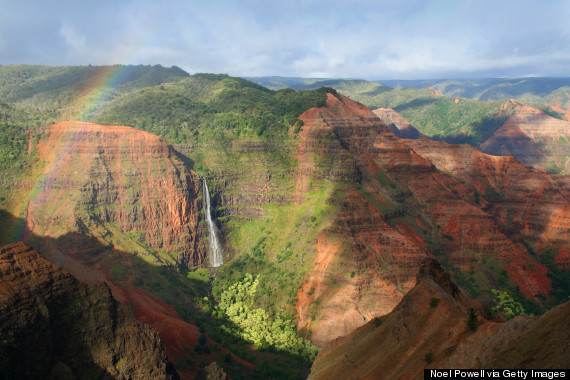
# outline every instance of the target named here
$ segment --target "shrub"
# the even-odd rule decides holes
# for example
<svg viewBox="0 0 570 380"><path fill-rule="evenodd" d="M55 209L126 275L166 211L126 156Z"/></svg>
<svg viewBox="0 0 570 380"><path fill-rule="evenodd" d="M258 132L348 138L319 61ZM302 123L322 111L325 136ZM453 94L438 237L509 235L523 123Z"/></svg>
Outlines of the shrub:
<svg viewBox="0 0 570 380"><path fill-rule="evenodd" d="M433 351L429 350L425 355L423 360L428 364L432 363L433 361Z"/></svg>
<svg viewBox="0 0 570 380"><path fill-rule="evenodd" d="M429 304L431 308L435 308L439 305L440 299L436 297L432 297L429 302Z"/></svg>
<svg viewBox="0 0 570 380"><path fill-rule="evenodd" d="M527 315L526 311L521 303L516 301L508 292L493 289L489 291L496 297L495 304L492 308L492 312L503 312L505 319L511 319L519 315Z"/></svg>
<svg viewBox="0 0 570 380"><path fill-rule="evenodd" d="M382 320L381 317L376 317L374 318L373 318L371 322L374 326L374 327L378 327L382 324Z"/></svg>
<svg viewBox="0 0 570 380"><path fill-rule="evenodd" d="M471 308L469 310L468 320L467 318L466 323L468 327L471 331L476 331L478 327L478 322L476 314L475 309Z"/></svg>
<svg viewBox="0 0 570 380"><path fill-rule="evenodd" d="M294 129L294 133L297 134L301 131L304 124L304 122L303 121L299 119L296 123Z"/></svg>

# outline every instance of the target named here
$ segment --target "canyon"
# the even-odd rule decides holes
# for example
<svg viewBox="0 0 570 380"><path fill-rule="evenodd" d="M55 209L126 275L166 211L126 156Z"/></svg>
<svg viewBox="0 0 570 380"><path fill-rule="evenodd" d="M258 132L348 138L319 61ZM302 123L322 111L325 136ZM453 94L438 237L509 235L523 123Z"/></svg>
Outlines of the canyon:
<svg viewBox="0 0 570 380"><path fill-rule="evenodd" d="M493 302L490 289L502 289L543 310L565 300L565 276L570 267L570 177L552 174L509 157L492 156L465 144L454 145L428 139L393 110L371 110L330 88L306 95L316 97L298 106L301 114L262 119L266 129L260 129L258 119L242 125L239 118L221 113L206 116L201 127L180 126L180 134L160 136L127 126L80 121L62 121L27 132L29 164L5 194L2 227L13 227L27 244L89 286L104 289L118 301L117 308L128 310L158 334L164 353L181 378L193 378L214 361L229 373L278 379L272 361L299 359L219 333L228 326L227 319L215 305L221 295L250 274L259 281L259 291L249 297L252 310L265 310L269 318L291 321L300 335L323 349L312 369L316 379L349 369L327 368L347 351L346 338L370 343L364 335L382 331L404 309L409 321L398 327L403 334L421 313L436 312L438 327L453 324L454 339L429 348L417 335L396 335L397 339L417 342L407 369L394 367L395 374L414 376L425 363L421 357L431 348L436 364L459 365L459 349L446 359L447 346L459 347L465 335L466 310L476 309L483 322L476 338L477 349L499 329L514 338L521 335L508 321L504 328L482 304ZM173 107L188 107L181 94L189 88L211 101L203 108L220 110L235 101L245 117L264 117L269 106L239 100L236 89L260 97L279 96L294 105L297 100L295 91L272 92L228 77L204 75L154 89L157 97L175 93ZM123 108L129 99L136 99L141 114L157 102L143 91L116 104ZM218 227L222 256L213 261L209 249ZM353 370L387 364L372 354ZM296 377L308 376L309 363L283 361L288 367L301 367ZM435 310L427 304L431 296L443 299ZM18 254L27 255L30 249L18 244ZM534 115L535 111L517 106L519 111Z"/></svg>
<svg viewBox="0 0 570 380"><path fill-rule="evenodd" d="M68 232L89 232L94 237L117 249L140 255L147 261L163 264L178 262L193 265L199 264L203 258L198 252L197 226L198 220L197 196L199 189L196 176L186 169L171 145L165 143L157 136L128 127L118 126L103 126L87 122L69 121L50 125L45 133L47 137L38 144L38 155L42 164L33 174L37 181L26 209L26 234L56 238Z"/></svg>
<svg viewBox="0 0 570 380"><path fill-rule="evenodd" d="M161 286L164 275L148 275L153 267L194 266L207 262L205 244L199 245L198 230L199 183L196 174L186 169L171 146L153 134L122 126L104 126L87 122L70 121L50 125L37 148L41 162L33 174L37 184L29 191L24 224L23 238L52 262L60 265L78 279L90 284L106 283L117 300L131 307L139 320L155 328L163 339L164 348L171 361L184 360L186 353L196 345L200 335L198 327L183 320L174 308L149 293L149 288ZM183 378L193 377L199 369L193 366L179 370ZM191 294L181 297L180 302L191 302Z"/></svg>

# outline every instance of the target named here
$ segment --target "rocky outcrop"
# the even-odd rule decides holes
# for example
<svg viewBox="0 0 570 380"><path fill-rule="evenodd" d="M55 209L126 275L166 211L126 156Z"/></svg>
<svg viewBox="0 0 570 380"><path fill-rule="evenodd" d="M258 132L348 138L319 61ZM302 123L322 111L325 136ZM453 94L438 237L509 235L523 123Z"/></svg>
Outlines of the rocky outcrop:
<svg viewBox="0 0 570 380"><path fill-rule="evenodd" d="M196 376L196 380L225 380L229 379L223 368L216 362L213 362L205 368Z"/></svg>
<svg viewBox="0 0 570 380"><path fill-rule="evenodd" d="M37 184L27 208L26 222L28 229L28 235L58 237L70 232L87 233L96 237L104 243L130 253L146 256L147 261L156 261L160 264L172 262L173 258L182 265L200 265L204 259L198 250L197 228L199 215L199 184L194 174L187 170L171 146L152 134L124 126L106 126L83 122L70 121L55 124L49 127L46 137L41 139L39 145L39 158L44 167L37 174ZM149 249L154 253L154 257L148 255Z"/></svg>
<svg viewBox="0 0 570 380"><path fill-rule="evenodd" d="M372 321L345 337L333 342L319 353L313 365L309 379L335 379L358 378L391 379L422 379L424 368L535 368L548 369L565 368L570 349L567 343L570 336L570 303L559 306L541 317L518 317L505 323L491 321L487 310L464 295L435 261L429 259L419 270L417 284L391 313Z"/></svg>
<svg viewBox="0 0 570 380"><path fill-rule="evenodd" d="M308 191L327 182L335 183L345 194L338 202L338 213L330 227L320 233L317 243L317 254L306 281L299 292L296 307L298 315L298 329L316 344L322 346L331 340L348 333L377 315L386 313L399 302L402 293L408 291L415 283L414 274L427 252L420 238L416 239L407 227L403 230L388 224L387 220L397 214L397 202L377 183L370 184L371 173L378 173L368 166L372 161L372 156L355 154L350 149L352 144L371 149L372 139L359 139L359 132L369 135L386 132L395 142L395 138L370 110L344 97L329 94L326 107L310 109L299 117L305 123L299 136L296 197L298 203L303 202ZM367 185L359 191L352 188L352 184L363 182Z"/></svg>
<svg viewBox="0 0 570 380"><path fill-rule="evenodd" d="M514 114L489 138L478 146L482 152L504 156L510 155L527 164L557 172L569 173L570 167L570 161L568 156L570 132L570 122L557 119L537 109L512 101L510 106L514 109Z"/></svg>
<svg viewBox="0 0 570 380"><path fill-rule="evenodd" d="M58 379L93 378L116 379L167 379L178 378L167 358L158 335L152 328L137 321L130 309L114 300L108 287L104 284L86 285L78 281L65 271L44 259L30 247L23 243L17 243L0 247L0 377L8 379L32 379L39 378Z"/></svg>
<svg viewBox="0 0 570 380"><path fill-rule="evenodd" d="M417 139L425 136L418 130L412 126L410 122L397 112L390 108L378 108L373 110L373 113L381 119L386 125L392 133L401 138L408 139Z"/></svg>

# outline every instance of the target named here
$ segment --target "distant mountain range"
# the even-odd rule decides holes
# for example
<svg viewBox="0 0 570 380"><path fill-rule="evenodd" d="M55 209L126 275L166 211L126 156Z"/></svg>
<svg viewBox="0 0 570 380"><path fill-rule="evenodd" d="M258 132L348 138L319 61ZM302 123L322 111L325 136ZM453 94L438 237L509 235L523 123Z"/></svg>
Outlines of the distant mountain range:
<svg viewBox="0 0 570 380"><path fill-rule="evenodd" d="M277 89L287 87L293 88L297 90L315 88L322 86L340 87L343 82L363 83L368 82L380 84L392 88L412 88L419 89L432 87L444 95L449 96L481 100L487 100L516 99L528 101L535 101L550 96L555 96L559 93L568 93L570 85L570 78L531 77L527 78L497 78L475 79L442 79L420 80L371 80L319 78L282 77L272 76L270 77L248 77L244 78L270 88Z"/></svg>
<svg viewBox="0 0 570 380"><path fill-rule="evenodd" d="M270 88L290 87L300 91L325 86L334 88L343 94L374 109L393 109L422 134L431 138L452 143L467 143L480 149L484 152L496 155L511 155L528 164L556 173L568 173L570 169L569 141L570 137L569 111L570 101L570 78L540 78L449 80L383 81L370 81L350 79L318 79L265 77L250 79ZM391 120L385 120L390 126Z"/></svg>

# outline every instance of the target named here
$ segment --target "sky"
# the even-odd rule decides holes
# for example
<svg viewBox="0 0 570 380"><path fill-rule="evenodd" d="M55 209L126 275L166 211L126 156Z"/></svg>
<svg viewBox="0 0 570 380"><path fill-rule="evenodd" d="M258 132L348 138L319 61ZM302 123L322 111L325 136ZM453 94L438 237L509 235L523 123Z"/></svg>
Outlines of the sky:
<svg viewBox="0 0 570 380"><path fill-rule="evenodd" d="M192 74L198 72L224 73L235 76L293 76L319 78L410 79L552 76L570 76L570 0L478 0L474 1L446 0L349 0L342 1L284 0L99 0L95 1L69 0L0 0L0 64L75 65L135 64L177 66Z"/></svg>

